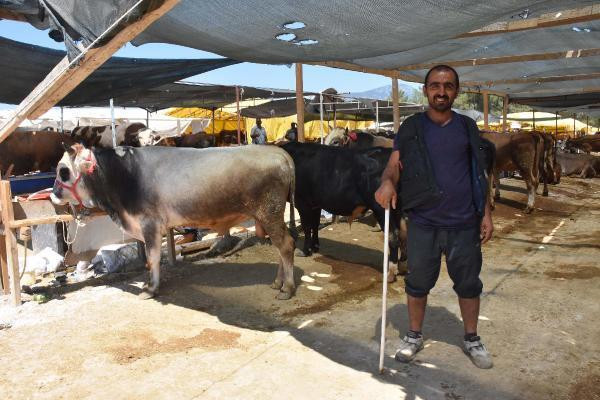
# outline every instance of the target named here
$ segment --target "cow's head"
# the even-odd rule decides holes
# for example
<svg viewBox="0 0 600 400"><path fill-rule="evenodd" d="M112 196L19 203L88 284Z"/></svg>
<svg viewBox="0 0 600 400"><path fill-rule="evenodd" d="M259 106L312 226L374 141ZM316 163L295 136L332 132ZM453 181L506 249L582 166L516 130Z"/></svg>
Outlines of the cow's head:
<svg viewBox="0 0 600 400"><path fill-rule="evenodd" d="M51 196L53 203L60 205L70 203L73 205L82 205L89 208L94 207L94 203L83 181L83 176L92 174L95 170L96 166L96 159L91 149L86 148L80 144L76 144L65 152L57 167L57 174Z"/></svg>

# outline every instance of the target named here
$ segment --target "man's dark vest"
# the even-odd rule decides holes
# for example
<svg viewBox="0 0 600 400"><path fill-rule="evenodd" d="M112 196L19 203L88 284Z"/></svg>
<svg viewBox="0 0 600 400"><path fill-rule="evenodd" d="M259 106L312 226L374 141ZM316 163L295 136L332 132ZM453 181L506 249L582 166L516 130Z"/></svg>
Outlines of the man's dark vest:
<svg viewBox="0 0 600 400"><path fill-rule="evenodd" d="M401 188L400 195L403 210L408 210L412 208L433 205L440 200L441 194L435 178L424 138L423 118L422 113L417 113L404 121L397 134L397 141L400 152L400 158L403 168L400 179ZM491 160L486 155L487 150L481 139L479 130L474 120L468 117L458 114L454 114L461 119L468 133L470 146L473 201L477 214L483 217L488 191L488 185L485 171L489 170L491 166L487 165Z"/></svg>

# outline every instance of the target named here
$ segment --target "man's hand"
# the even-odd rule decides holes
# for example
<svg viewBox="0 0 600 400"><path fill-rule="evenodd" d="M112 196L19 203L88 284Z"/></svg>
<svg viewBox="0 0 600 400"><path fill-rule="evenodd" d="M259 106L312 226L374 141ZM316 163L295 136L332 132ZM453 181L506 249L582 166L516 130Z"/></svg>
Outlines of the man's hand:
<svg viewBox="0 0 600 400"><path fill-rule="evenodd" d="M397 194L393 183L389 180L384 180L381 185L378 189L375 194L375 198L378 203L385 209L389 208L390 202L394 209L396 208L397 198Z"/></svg>
<svg viewBox="0 0 600 400"><path fill-rule="evenodd" d="M480 235L481 243L484 244L491 239L494 230L493 223L491 215L491 208L489 202L485 205L485 213L483 218L481 222L480 231Z"/></svg>

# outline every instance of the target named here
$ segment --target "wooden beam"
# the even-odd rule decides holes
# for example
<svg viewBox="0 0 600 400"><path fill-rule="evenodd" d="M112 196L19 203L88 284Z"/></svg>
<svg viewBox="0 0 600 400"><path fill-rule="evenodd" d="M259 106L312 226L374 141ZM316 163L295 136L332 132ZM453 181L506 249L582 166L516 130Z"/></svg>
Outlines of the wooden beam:
<svg viewBox="0 0 600 400"><path fill-rule="evenodd" d="M484 129L487 130L489 129L489 95L487 91L483 91L482 94L483 98L483 102L484 122Z"/></svg>
<svg viewBox="0 0 600 400"><path fill-rule="evenodd" d="M240 105L240 91L239 86L236 85L235 89L236 97L236 108L237 128L237 134L238 146L241 145L241 126Z"/></svg>
<svg viewBox="0 0 600 400"><path fill-rule="evenodd" d="M360 66L352 63L336 61L326 61L328 62L310 63L306 63L312 65L325 66L333 68L343 69L358 72L374 74L384 76L391 78L401 79L405 81L420 83L422 83L422 77L406 74L404 74L397 70L389 69L380 69Z"/></svg>
<svg viewBox="0 0 600 400"><path fill-rule="evenodd" d="M295 63L296 83L296 101L297 123L297 139L300 143L305 141L304 134L304 106L305 108L303 93L303 68L301 63Z"/></svg>
<svg viewBox="0 0 600 400"><path fill-rule="evenodd" d="M41 83L21 102L13 114L0 129L0 143L21 124L27 118L33 119L39 117L67 95L94 71L106 61L118 50L166 13L172 9L180 0L165 0L161 6L147 13L139 20L130 24L118 32L108 43L103 46L89 49L78 65L71 68L67 57L63 58Z"/></svg>
<svg viewBox="0 0 600 400"><path fill-rule="evenodd" d="M504 95L503 98L503 103L502 128L503 126L502 131L505 132L507 131L507 117L509 101L508 95Z"/></svg>
<svg viewBox="0 0 600 400"><path fill-rule="evenodd" d="M500 97L504 97L506 94L505 92L495 91L494 90L482 89L479 87L464 87L462 81L460 85L461 85L460 92L463 93L473 93L480 94L485 90L488 94L495 95Z"/></svg>
<svg viewBox="0 0 600 400"><path fill-rule="evenodd" d="M466 38L506 33L520 31L552 27L577 23L590 21L600 19L600 5L598 4L576 9L566 10L559 12L555 12L544 14L537 18L530 18L494 23L480 29L469 32L457 36L454 38Z"/></svg>
<svg viewBox="0 0 600 400"><path fill-rule="evenodd" d="M537 95L535 94L544 95L542 94L552 93L551 97L556 96L575 94L590 93L600 92L600 86L596 86L592 87L581 88L567 89L569 88L561 89L554 89L550 88L546 89L535 89L511 92L511 95L524 94L528 94ZM530 97L537 97L535 96L527 96Z"/></svg>
<svg viewBox="0 0 600 400"><path fill-rule="evenodd" d="M19 272L18 255L16 233L14 229L9 227L14 218L11 190L9 181L2 180L0 183L0 199L2 220L5 226L5 240L6 260L8 267L9 282L11 305L16 306L21 305L21 292Z"/></svg>
<svg viewBox="0 0 600 400"><path fill-rule="evenodd" d="M10 292L10 282L9 278L7 257L6 250L6 244L5 246L6 237L3 232L0 236L0 273L2 282L2 290L3 294L8 295Z"/></svg>
<svg viewBox="0 0 600 400"><path fill-rule="evenodd" d="M167 243L167 248L169 264L170 266L174 266L176 262L175 244L174 239L174 232L172 228L168 228L166 233Z"/></svg>
<svg viewBox="0 0 600 400"><path fill-rule="evenodd" d="M397 68L402 71L417 70L428 70L436 65L443 64L454 67L468 67L484 65L492 65L518 62L537 61L542 61L569 58L580 58L596 56L600 55L600 48L592 48L588 49L580 49L556 52L538 53L534 54L514 55L494 57L469 59L450 61L443 61L408 65Z"/></svg>
<svg viewBox="0 0 600 400"><path fill-rule="evenodd" d="M495 85L508 84L535 83L545 83L550 82L571 81L595 79L600 79L600 71L595 73L571 75L556 76L536 77L521 78L492 81L480 81L482 82L468 81L463 84L469 87L490 87Z"/></svg>
<svg viewBox="0 0 600 400"><path fill-rule="evenodd" d="M392 91L393 113L393 125L394 133L397 133L399 129L400 123L399 95L398 80L397 78L392 78Z"/></svg>

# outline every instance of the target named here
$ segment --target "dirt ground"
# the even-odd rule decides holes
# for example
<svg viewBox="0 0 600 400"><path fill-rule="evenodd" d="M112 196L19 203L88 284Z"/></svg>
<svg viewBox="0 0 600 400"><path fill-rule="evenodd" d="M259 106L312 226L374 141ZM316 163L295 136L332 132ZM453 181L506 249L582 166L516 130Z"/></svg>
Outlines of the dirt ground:
<svg viewBox="0 0 600 400"><path fill-rule="evenodd" d="M308 258L296 258L297 295L290 301L278 301L269 286L276 273L277 259L274 247L259 244L224 259L179 263L175 268L164 267L160 298L145 301L137 298L144 275L126 275L61 287L47 304L29 302L14 310L4 297L0 306L0 398L5 399L281 399L503 399L600 399L600 180L564 179L560 185L550 187L550 197L538 197L533 215L522 213L526 198L523 181L503 179L502 197L494 214L495 238L484 247L483 294L479 332L495 358L493 370L477 370L460 350L462 327L457 301L445 268L431 295L424 330L427 345L412 364L399 364L392 358L400 337L407 329L406 305L402 279L389 286L386 371L382 376L377 371L380 328L382 235L365 222L329 225L321 230L321 254Z"/></svg>

